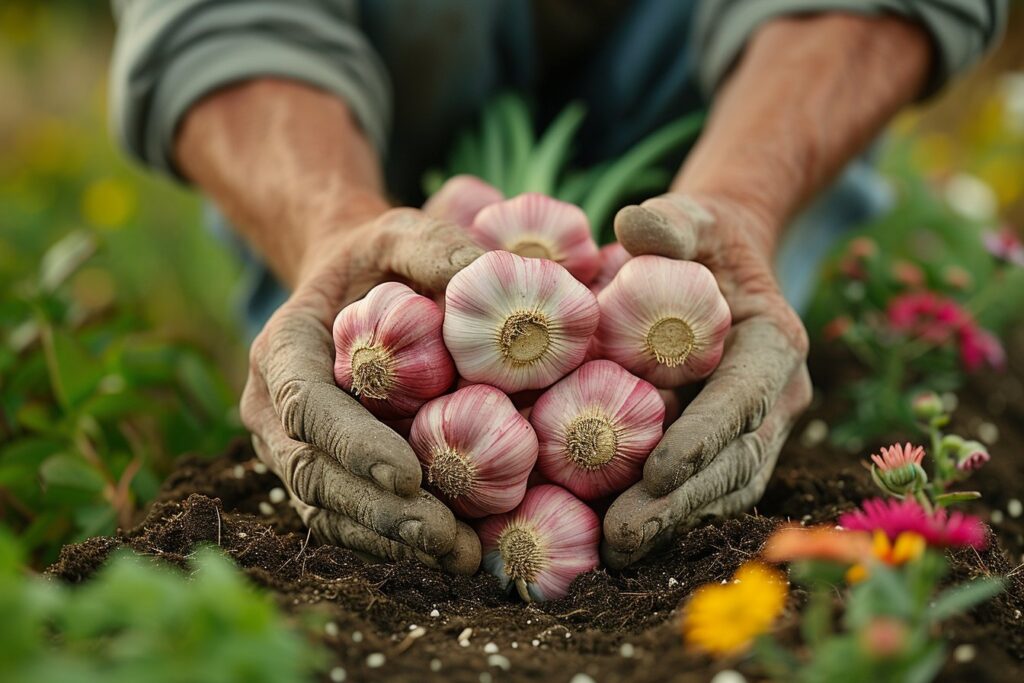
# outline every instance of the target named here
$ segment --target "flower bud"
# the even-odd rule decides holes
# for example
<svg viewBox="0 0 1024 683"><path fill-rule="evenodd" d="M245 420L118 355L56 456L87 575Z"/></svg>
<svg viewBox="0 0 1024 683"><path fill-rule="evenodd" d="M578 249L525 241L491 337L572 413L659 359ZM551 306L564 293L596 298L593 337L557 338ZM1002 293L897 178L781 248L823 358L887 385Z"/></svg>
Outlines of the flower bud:
<svg viewBox="0 0 1024 683"><path fill-rule="evenodd" d="M473 382L489 384L509 393L549 386L582 363L591 337L597 327L600 313L594 295L564 269L552 261L520 257L504 251L492 251L485 254L454 276L445 292L444 343L452 354L460 375Z"/></svg>
<svg viewBox="0 0 1024 683"><path fill-rule="evenodd" d="M542 485L530 489L515 512L485 518L477 526L483 553L482 566L498 578L504 589L514 587L525 602L551 600L564 596L575 577L597 567L599 562L598 549L601 533L600 520L590 508L567 491L557 486Z"/></svg>
<svg viewBox="0 0 1024 683"><path fill-rule="evenodd" d="M424 204L423 211L429 216L454 223L464 228L469 228L477 214L485 207L500 202L504 199L501 191L480 179L470 175L456 175L445 182Z"/></svg>
<svg viewBox="0 0 1024 683"><path fill-rule="evenodd" d="M964 441L955 453L956 468L962 472L969 472L979 469L990 460L991 456L984 445L977 441Z"/></svg>
<svg viewBox="0 0 1024 683"><path fill-rule="evenodd" d="M588 362L552 387L537 400L530 417L539 440L538 469L549 480L564 487L583 500L593 500L624 489L642 478L642 469L648 455L661 438L665 409L664 402L652 385L634 376L611 361L599 360Z"/></svg>
<svg viewBox="0 0 1024 683"><path fill-rule="evenodd" d="M335 350L335 380L340 387L354 394L369 411L381 418L412 417L424 402L445 392L455 380L454 364L442 340L442 311L431 299L416 294L408 287L400 283L388 282L374 287L364 298L349 305L338 314L333 327Z"/></svg>
<svg viewBox="0 0 1024 683"><path fill-rule="evenodd" d="M873 462L871 470L872 477L876 484L885 491L893 495L901 496L918 489L928 482L927 475L920 464L924 456L924 448L908 443L904 446L897 444L887 448L883 447L880 454L870 456Z"/></svg>
<svg viewBox="0 0 1024 683"><path fill-rule="evenodd" d="M723 353L725 339L731 323L730 311L711 272L698 263L645 255L627 261L609 286L600 292L601 320L597 335L602 356L617 363L626 369L660 388L671 388L703 379L717 367Z"/></svg>
<svg viewBox="0 0 1024 683"><path fill-rule="evenodd" d="M472 518L512 510L523 499L529 475L536 461L538 444L533 428L520 414L507 396L495 388L485 385L473 385L428 402L417 414L411 429L409 441L423 468L427 485L457 514Z"/></svg>
<svg viewBox="0 0 1024 683"><path fill-rule="evenodd" d="M933 420L945 417L946 413L941 397L935 392L930 391L920 393L913 399L912 406L912 412L915 419L926 424L931 424Z"/></svg>
<svg viewBox="0 0 1024 683"><path fill-rule="evenodd" d="M599 255L600 267L597 274L588 286L596 296L611 282L625 263L632 258L628 251L617 241L600 247Z"/></svg>
<svg viewBox="0 0 1024 683"><path fill-rule="evenodd" d="M490 205L480 211L469 228L470 235L485 249L507 251L524 257L545 259L557 262L572 274L576 279L585 284L592 280L600 267L598 248L592 237L587 217L579 207L538 193L526 193L511 199Z"/></svg>

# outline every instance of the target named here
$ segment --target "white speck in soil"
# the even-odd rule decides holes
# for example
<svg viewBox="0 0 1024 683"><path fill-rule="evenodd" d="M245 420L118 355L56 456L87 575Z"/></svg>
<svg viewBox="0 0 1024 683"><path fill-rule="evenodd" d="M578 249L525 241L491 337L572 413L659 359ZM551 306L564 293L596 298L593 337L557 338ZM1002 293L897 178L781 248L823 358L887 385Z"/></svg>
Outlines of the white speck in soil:
<svg viewBox="0 0 1024 683"><path fill-rule="evenodd" d="M233 476L237 479L242 479L245 475L245 468L240 464L236 464L232 470Z"/></svg>
<svg viewBox="0 0 1024 683"><path fill-rule="evenodd" d="M1024 504L1018 499L1014 498L1009 500L1007 503L1007 512L1011 517L1016 518L1020 517L1023 512L1024 514Z"/></svg>
<svg viewBox="0 0 1024 683"><path fill-rule="evenodd" d="M263 462L256 461L253 465L252 469L255 473L260 474L264 474L268 472L267 466Z"/></svg>
<svg viewBox="0 0 1024 683"><path fill-rule="evenodd" d="M265 516L270 516L274 514L274 509L272 505L266 501L261 501L259 504L259 512Z"/></svg>
<svg viewBox="0 0 1024 683"><path fill-rule="evenodd" d="M352 642L359 643L363 641L363 634L359 631L354 631L351 636Z"/></svg>
<svg viewBox="0 0 1024 683"><path fill-rule="evenodd" d="M325 624L324 629L326 635L330 637L336 637L339 633L339 627L334 621L330 621Z"/></svg>
<svg viewBox="0 0 1024 683"><path fill-rule="evenodd" d="M1012 617L1016 620L1021 618L1022 614L1021 609L1020 611L1019 609L1014 611L1014 616Z"/></svg>
<svg viewBox="0 0 1024 683"><path fill-rule="evenodd" d="M565 638L567 639L571 638L571 634L570 632L566 632L565 634Z"/></svg>
<svg viewBox="0 0 1024 683"><path fill-rule="evenodd" d="M487 660L489 666L501 668L502 670L507 671L511 668L511 663L509 659L499 654L490 654Z"/></svg>
<svg viewBox="0 0 1024 683"><path fill-rule="evenodd" d="M540 641L537 639L533 639L531 642L531 644L535 647L539 646L540 645Z"/></svg>
<svg viewBox="0 0 1024 683"><path fill-rule="evenodd" d="M511 648L514 649L518 649L518 643L514 641L511 644Z"/></svg>
<svg viewBox="0 0 1024 683"><path fill-rule="evenodd" d="M596 683L596 681L590 676L584 673L577 673L570 679L570 683Z"/></svg>
<svg viewBox="0 0 1024 683"><path fill-rule="evenodd" d="M471 627L467 627L457 636L457 640L462 647L468 647L469 643L469 638L472 636L473 630Z"/></svg>
<svg viewBox="0 0 1024 683"><path fill-rule="evenodd" d="M668 588L672 588L678 585L679 584L678 580L671 576L668 580Z"/></svg>
<svg viewBox="0 0 1024 683"><path fill-rule="evenodd" d="M379 668L385 663L386 659L385 654L378 652L369 654L366 658L365 663L368 668Z"/></svg>
<svg viewBox="0 0 1024 683"><path fill-rule="evenodd" d="M635 653L635 648L633 644L626 642L628 643L623 643L620 647L620 654L622 657L629 658L633 657Z"/></svg>
<svg viewBox="0 0 1024 683"><path fill-rule="evenodd" d="M434 658L429 662L429 667L432 672L436 672L440 671L442 667L442 663L440 659Z"/></svg>
<svg viewBox="0 0 1024 683"><path fill-rule="evenodd" d="M279 487L275 487L270 490L269 494L269 499L272 504L278 504L282 502L287 498L286 493L283 488Z"/></svg>
<svg viewBox="0 0 1024 683"><path fill-rule="evenodd" d="M737 671L727 669L717 673L711 680L711 683L746 683L746 678Z"/></svg>
<svg viewBox="0 0 1024 683"><path fill-rule="evenodd" d="M977 652L975 646L970 644L961 644L954 649L953 654L954 660L958 663L967 663L974 660Z"/></svg>
<svg viewBox="0 0 1024 683"><path fill-rule="evenodd" d="M485 644L483 649L485 653L497 653L499 649L497 645L493 642L489 642Z"/></svg>
<svg viewBox="0 0 1024 683"><path fill-rule="evenodd" d="M828 424L823 420L819 419L809 421L801 437L801 443L806 447L814 447L819 445L824 442L828 435L829 431Z"/></svg>
<svg viewBox="0 0 1024 683"><path fill-rule="evenodd" d="M428 614L432 618L437 618L440 616L440 612L435 608Z"/></svg>
<svg viewBox="0 0 1024 683"><path fill-rule="evenodd" d="M415 624L410 624L408 628L408 630L413 631L417 629L417 625Z"/></svg>
<svg viewBox="0 0 1024 683"><path fill-rule="evenodd" d="M1003 511L997 509L992 511L990 515L991 522L994 524L1001 524L1004 520L1004 515Z"/></svg>
<svg viewBox="0 0 1024 683"><path fill-rule="evenodd" d="M247 538L248 534L245 532L239 532L238 535L239 538Z"/></svg>
<svg viewBox="0 0 1024 683"><path fill-rule="evenodd" d="M999 439L999 430L997 426L991 422L983 421L977 427L976 432L979 439L984 443L990 446L995 444Z"/></svg>
<svg viewBox="0 0 1024 683"><path fill-rule="evenodd" d="M345 669L341 667L335 667L330 671L329 676L330 680L334 683L341 683L346 680L347 675Z"/></svg>

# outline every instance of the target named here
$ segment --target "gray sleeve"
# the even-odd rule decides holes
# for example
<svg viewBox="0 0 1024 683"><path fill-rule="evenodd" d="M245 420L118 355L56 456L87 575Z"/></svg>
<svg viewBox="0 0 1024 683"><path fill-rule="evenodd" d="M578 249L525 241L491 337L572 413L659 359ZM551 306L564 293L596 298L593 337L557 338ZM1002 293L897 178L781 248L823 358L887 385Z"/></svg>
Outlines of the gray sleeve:
<svg viewBox="0 0 1024 683"><path fill-rule="evenodd" d="M260 76L277 76L301 81L343 98L374 145L384 154L391 113L390 83L384 66L357 26L356 0L159 0L113 0L119 24L111 70L110 109L112 131L123 146L146 165L179 177L172 155L176 127L192 104L218 87Z"/></svg>
<svg viewBox="0 0 1024 683"><path fill-rule="evenodd" d="M888 14L898 15L921 24L931 36L935 57L932 71L924 95L932 95L953 75L978 60L987 49L995 45L1005 28L1009 0L702 0L695 23L693 44L696 50L700 84L704 94L711 95L742 50L748 38L762 23L779 16L834 11L871 15Z"/></svg>

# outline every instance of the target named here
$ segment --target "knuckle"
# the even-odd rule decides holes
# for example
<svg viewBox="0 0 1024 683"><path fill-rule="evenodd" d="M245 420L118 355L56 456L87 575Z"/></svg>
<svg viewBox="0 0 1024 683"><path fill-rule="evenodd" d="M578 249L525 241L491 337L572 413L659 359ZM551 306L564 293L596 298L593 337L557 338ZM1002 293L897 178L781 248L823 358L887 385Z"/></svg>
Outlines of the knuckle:
<svg viewBox="0 0 1024 683"><path fill-rule="evenodd" d="M323 467L317 454L308 444L297 444L282 456L284 465L282 474L289 487L297 498L304 503L319 507L322 502L320 487L323 482Z"/></svg>
<svg viewBox="0 0 1024 683"><path fill-rule="evenodd" d="M305 424L306 407L309 401L310 387L308 382L300 378L289 378L282 383L274 399L274 403L277 407L280 418L289 437L294 438L301 438L304 432Z"/></svg>

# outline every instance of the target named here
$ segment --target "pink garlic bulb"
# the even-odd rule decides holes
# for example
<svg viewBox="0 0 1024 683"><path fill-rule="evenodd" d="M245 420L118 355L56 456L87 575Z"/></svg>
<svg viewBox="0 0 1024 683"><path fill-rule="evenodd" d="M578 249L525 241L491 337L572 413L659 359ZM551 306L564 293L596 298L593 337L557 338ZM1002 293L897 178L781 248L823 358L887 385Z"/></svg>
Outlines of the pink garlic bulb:
<svg viewBox="0 0 1024 683"><path fill-rule="evenodd" d="M471 236L485 249L507 251L524 257L548 259L557 262L581 282L586 283L593 279L600 266L597 246L592 237L587 217L579 207L538 193L526 193L511 199L492 204L479 211L469 229Z"/></svg>
<svg viewBox="0 0 1024 683"><path fill-rule="evenodd" d="M486 253L454 276L446 290L443 336L460 375L470 381L492 385L507 393L549 386L582 363L591 336L597 327L599 316L597 301L588 289L557 264L549 260L524 258L502 250Z"/></svg>
<svg viewBox="0 0 1024 683"><path fill-rule="evenodd" d="M458 515L470 518L510 511L523 499L530 472L536 461L538 445L536 436L528 421L523 418L506 395L491 386L473 385L428 402L416 415L410 433L409 441L423 468L427 485Z"/></svg>
<svg viewBox="0 0 1024 683"><path fill-rule="evenodd" d="M731 313L712 273L701 264L648 255L643 255L627 261L609 286L600 293L601 320L597 335L601 355L660 388L672 388L706 378L717 366L723 354L725 340L731 324Z"/></svg>
<svg viewBox="0 0 1024 683"><path fill-rule="evenodd" d="M628 252L618 241L602 246L599 252L600 269L589 285L591 291L597 296L614 278L625 263L633 257Z"/></svg>
<svg viewBox="0 0 1024 683"><path fill-rule="evenodd" d="M595 360L587 363L553 386L537 400L529 417L539 440L538 469L549 480L564 487L583 500L593 500L625 489L642 478L643 463L662 437L665 405L657 389L649 383L634 376L610 360Z"/></svg>
<svg viewBox="0 0 1024 683"><path fill-rule="evenodd" d="M355 395L370 412L384 419L411 417L428 400L444 393L455 380L455 368L442 339L443 312L431 299L417 294L401 283L388 282L374 287L364 298L345 307L336 317L333 328L335 351L334 373L337 384Z"/></svg>
<svg viewBox="0 0 1024 683"><path fill-rule="evenodd" d="M478 523L477 531L482 547L482 566L498 578L504 588L514 587L525 602L544 601L563 597L575 577L597 567L599 562L598 548L601 535L600 522L596 513L566 490L555 485L542 485L528 490L522 502L513 512L489 517Z"/></svg>
<svg viewBox="0 0 1024 683"><path fill-rule="evenodd" d="M485 207L500 202L504 199L501 191L473 175L456 175L446 181L427 201L423 207L424 213L431 217L452 222L466 229L471 226L476 215Z"/></svg>

